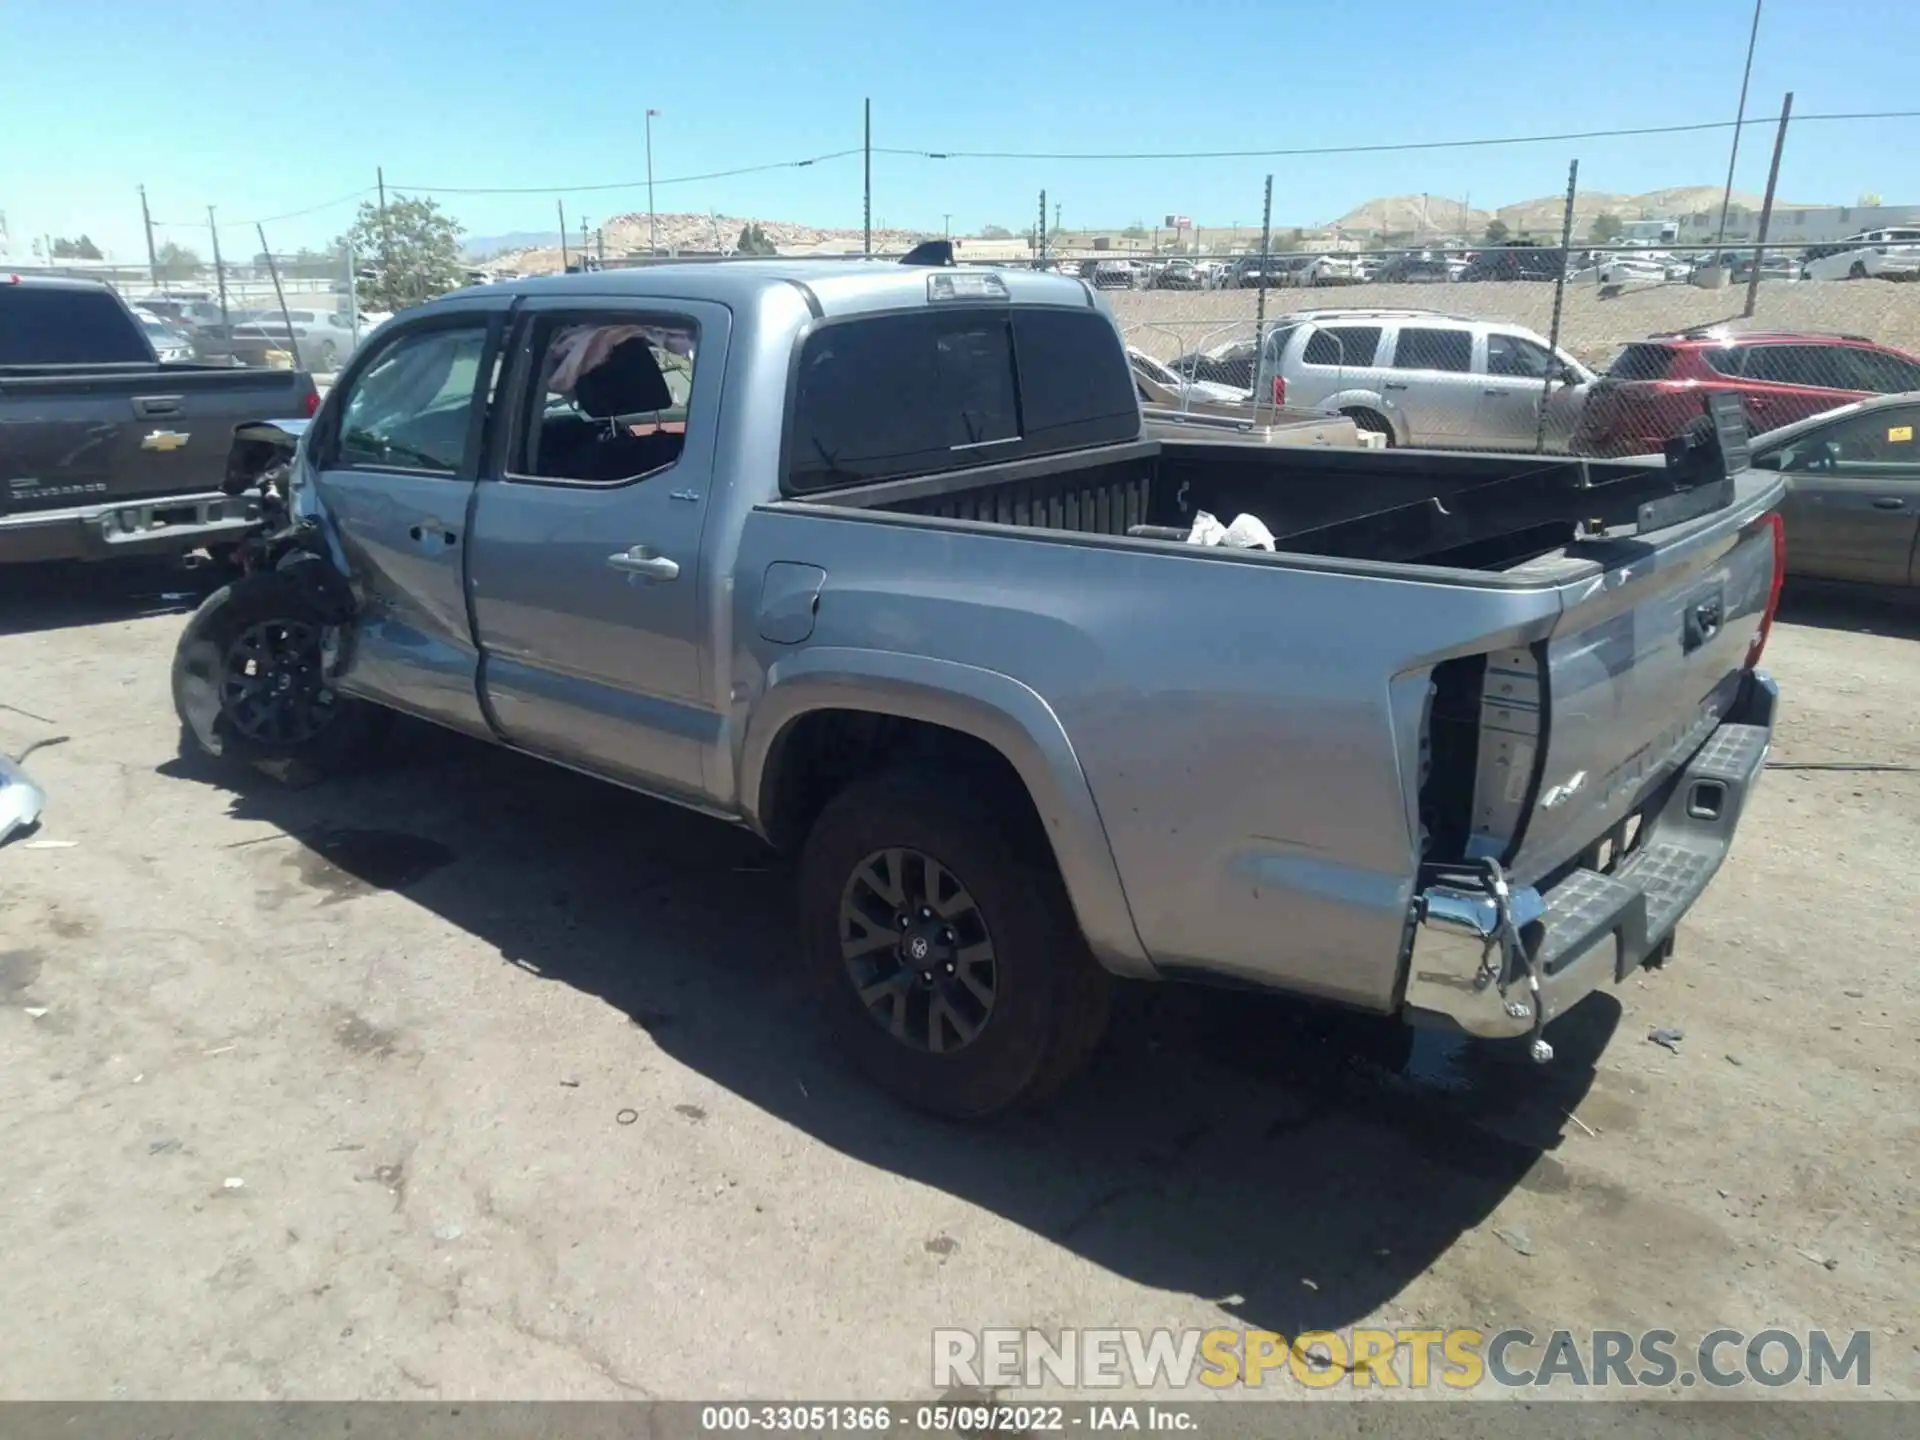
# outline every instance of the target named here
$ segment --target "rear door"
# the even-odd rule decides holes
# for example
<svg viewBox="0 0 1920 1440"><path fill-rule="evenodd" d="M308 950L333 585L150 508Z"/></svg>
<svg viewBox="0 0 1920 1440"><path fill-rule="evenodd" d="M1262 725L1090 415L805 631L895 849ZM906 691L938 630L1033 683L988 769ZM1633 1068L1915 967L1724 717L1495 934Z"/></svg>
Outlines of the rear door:
<svg viewBox="0 0 1920 1440"><path fill-rule="evenodd" d="M469 621L462 565L481 444L501 348L505 309L463 306L424 317L395 330L349 372L311 444L309 464L318 497L363 596L362 616L342 688L472 733L489 733L477 699L478 654Z"/></svg>
<svg viewBox="0 0 1920 1440"><path fill-rule="evenodd" d="M1346 392L1359 390L1377 394L1382 374L1377 362L1383 331L1380 325L1327 325L1313 328L1300 348L1298 361L1288 374L1287 405L1299 408L1314 408ZM1290 336L1288 331L1277 338L1281 347Z"/></svg>
<svg viewBox="0 0 1920 1440"><path fill-rule="evenodd" d="M484 656L484 691L501 734L521 747L666 795L696 800L704 793L704 755L716 742L722 717L703 688L702 638L725 591L713 593L702 570L701 536L713 499L713 454L731 323L726 307L697 301L569 296L528 302L516 335L512 415L508 438L477 498L470 557L475 628Z"/></svg>
<svg viewBox="0 0 1920 1440"><path fill-rule="evenodd" d="M1791 487L1783 512L1786 522L1789 573L1811 578L1900 587L1912 582L1912 564L1920 522L1920 403L1856 414L1804 434L1778 452L1778 465Z"/></svg>
<svg viewBox="0 0 1920 1440"><path fill-rule="evenodd" d="M1830 344L1764 343L1744 347L1744 362L1741 368L1743 402L1756 433L1765 432L1862 398L1867 392L1856 388L1857 374L1844 353L1847 347Z"/></svg>
<svg viewBox="0 0 1920 1440"><path fill-rule="evenodd" d="M1387 371L1382 380L1383 397L1391 410L1398 412L1406 443L1415 447L1461 445L1473 435L1483 378L1474 374L1475 338L1469 329L1437 328L1403 324L1398 330Z"/></svg>

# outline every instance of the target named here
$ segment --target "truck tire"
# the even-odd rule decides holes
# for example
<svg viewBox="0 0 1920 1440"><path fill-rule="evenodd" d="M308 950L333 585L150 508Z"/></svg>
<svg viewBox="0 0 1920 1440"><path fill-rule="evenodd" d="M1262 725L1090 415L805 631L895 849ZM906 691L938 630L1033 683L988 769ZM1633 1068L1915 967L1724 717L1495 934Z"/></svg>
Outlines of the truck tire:
<svg viewBox="0 0 1920 1440"><path fill-rule="evenodd" d="M1354 407L1342 410L1341 414L1352 420L1360 430L1383 434L1387 448L1393 448L1397 443L1391 423L1383 416L1370 409L1362 407Z"/></svg>
<svg viewBox="0 0 1920 1440"><path fill-rule="evenodd" d="M204 601L187 625L176 648L171 677L174 705L181 724L183 750L244 764L291 761L326 775L354 767L377 748L391 716L380 708L338 694L324 680L323 643L327 630L342 623L315 586L295 569L262 572L222 586Z"/></svg>
<svg viewBox="0 0 1920 1440"><path fill-rule="evenodd" d="M1072 1076L1094 1052L1109 1015L1110 982L1081 937L1057 870L1002 814L952 785L904 770L853 783L827 804L805 843L799 867L799 904L806 965L833 1033L858 1069L881 1088L912 1107L954 1119L982 1118L1040 1100Z"/></svg>

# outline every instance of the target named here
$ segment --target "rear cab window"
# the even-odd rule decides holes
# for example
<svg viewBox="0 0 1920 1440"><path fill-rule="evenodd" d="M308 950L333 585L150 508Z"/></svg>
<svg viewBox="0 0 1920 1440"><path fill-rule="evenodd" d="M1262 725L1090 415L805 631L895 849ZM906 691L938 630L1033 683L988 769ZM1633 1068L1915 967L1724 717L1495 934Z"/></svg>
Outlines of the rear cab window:
<svg viewBox="0 0 1920 1440"><path fill-rule="evenodd" d="M802 343L788 428L784 491L795 494L924 474L1069 449L1134 440L1139 434L1139 403L1132 372L1110 322L1097 310L1006 306L963 309L928 308L824 323Z"/></svg>
<svg viewBox="0 0 1920 1440"><path fill-rule="evenodd" d="M102 290L21 284L0 285L0 365L98 365L152 363L156 358L143 330L112 293Z"/></svg>

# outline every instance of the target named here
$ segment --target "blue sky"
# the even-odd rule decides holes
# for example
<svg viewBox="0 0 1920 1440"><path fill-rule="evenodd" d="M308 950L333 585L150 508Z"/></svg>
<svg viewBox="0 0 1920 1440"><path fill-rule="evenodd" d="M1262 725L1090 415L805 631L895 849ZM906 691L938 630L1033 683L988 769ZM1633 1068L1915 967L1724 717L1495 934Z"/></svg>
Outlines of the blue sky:
<svg viewBox="0 0 1920 1440"><path fill-rule="evenodd" d="M653 106L656 179L858 149L863 95L873 98L875 147L954 151L1170 151L1376 144L1729 120L1735 110L1751 0L1609 0L1599 5L1413 0L1040 4L987 0L915 8L894 0L711 0L672 8L582 0L551 6L503 0L336 0L333 4L7 0L0 51L0 199L19 255L35 233L88 234L117 253L140 253L138 184L145 183L163 234L204 250L204 207L218 205L228 251L252 253L242 222L312 207L368 185L383 165L391 188L534 186L536 194L440 196L474 235L551 226L555 187L641 179L643 110ZM1488 207L1561 191L1568 158L1581 158L1583 188L1627 192L1724 180L1728 132L1341 157L1183 161L945 160L876 155L874 222L929 230L1028 225L1043 185L1073 228L1185 213L1202 225L1257 224L1263 174L1274 172L1276 224L1324 222L1373 195L1430 192ZM1762 21L1749 114L1772 114L1789 88L1799 113L1919 109L1920 6L1908 0L1771 0ZM1876 190L1890 203L1920 202L1920 119L1803 125L1789 140L1781 198L1845 203ZM811 167L656 188L658 207L858 226L862 176L857 155ZM275 250L324 241L351 221L351 203L271 224ZM569 215L595 219L647 207L645 187L565 196ZM1763 187L1771 133L1747 130L1737 184Z"/></svg>

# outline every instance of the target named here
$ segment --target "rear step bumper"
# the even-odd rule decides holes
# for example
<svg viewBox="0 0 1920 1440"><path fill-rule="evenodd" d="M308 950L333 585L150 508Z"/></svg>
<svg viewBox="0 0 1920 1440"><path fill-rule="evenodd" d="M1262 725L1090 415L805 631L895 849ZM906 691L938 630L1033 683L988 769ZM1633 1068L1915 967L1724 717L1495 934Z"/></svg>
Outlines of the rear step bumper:
<svg viewBox="0 0 1920 1440"><path fill-rule="evenodd" d="M1577 867L1544 891L1516 885L1508 912L1539 976L1540 1004L1549 1022L1590 993L1625 978L1668 949L1674 929L1722 865L1749 794L1765 766L1778 690L1770 676L1758 671L1748 677L1740 702L1662 791L1661 798L1644 814L1633 852L1610 873ZM1449 1025L1487 1039L1525 1036L1534 1030L1531 989L1524 969L1502 954L1498 906L1491 891L1433 885L1416 900L1405 1004L1409 1021Z"/></svg>

